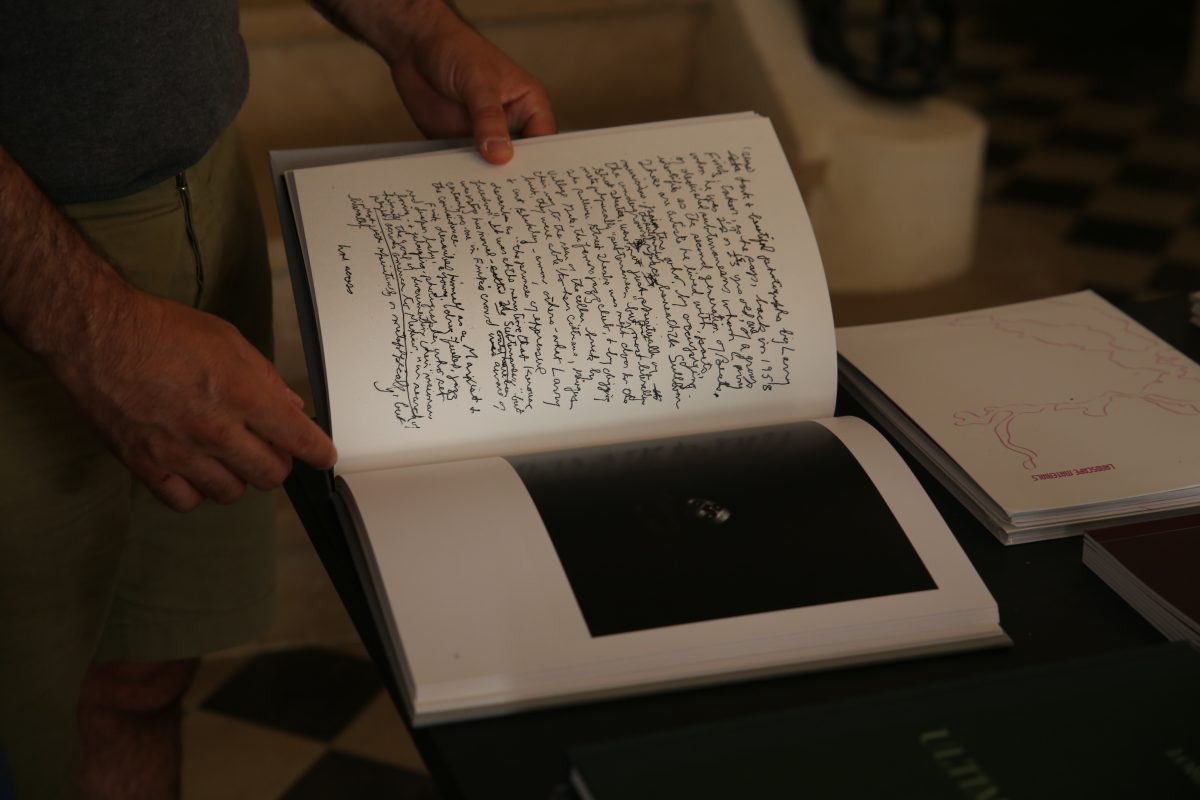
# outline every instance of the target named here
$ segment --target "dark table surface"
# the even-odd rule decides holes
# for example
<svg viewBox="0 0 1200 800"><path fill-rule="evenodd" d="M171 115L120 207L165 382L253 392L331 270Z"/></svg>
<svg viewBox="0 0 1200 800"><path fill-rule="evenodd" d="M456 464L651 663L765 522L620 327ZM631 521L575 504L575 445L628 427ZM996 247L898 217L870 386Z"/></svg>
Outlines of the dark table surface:
<svg viewBox="0 0 1200 800"><path fill-rule="evenodd" d="M1013 641L1013 647L926 658L561 707L474 721L415 728L413 737L444 798L532 798L571 797L565 786L568 769L567 749L575 745L882 691L932 681L1087 655L1162 641L1162 637L1081 563L1081 539L1077 537L1005 547L999 543L923 469L910 460L911 466L998 603L1002 625ZM399 697L351 559L350 542L343 536L329 495L330 477L299 465L288 482L287 490L330 576L395 699ZM1200 330L1188 324L1187 298L1172 297L1128 306L1126 311L1192 358L1200 361ZM850 399L839 393L838 414L866 415Z"/></svg>

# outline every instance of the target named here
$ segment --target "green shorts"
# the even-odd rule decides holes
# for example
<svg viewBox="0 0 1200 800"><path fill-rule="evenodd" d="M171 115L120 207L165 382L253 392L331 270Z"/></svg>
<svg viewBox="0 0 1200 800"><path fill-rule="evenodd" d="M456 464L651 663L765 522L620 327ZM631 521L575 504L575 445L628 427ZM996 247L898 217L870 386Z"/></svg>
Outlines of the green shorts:
<svg viewBox="0 0 1200 800"><path fill-rule="evenodd" d="M0 750L7 754L20 797L71 796L76 743L75 708L81 679L90 662L114 659L151 660L187 658L244 642L263 632L273 619L275 494L248 490L243 500L230 507L207 502L187 515L169 511L126 471L74 410L71 402L40 362L0 330ZM86 236L135 286L227 318L269 357L271 348L270 277L259 211L236 135L228 131L199 163L185 172L189 205L174 178L129 197L64 208ZM57 774L61 789L44 785Z"/></svg>

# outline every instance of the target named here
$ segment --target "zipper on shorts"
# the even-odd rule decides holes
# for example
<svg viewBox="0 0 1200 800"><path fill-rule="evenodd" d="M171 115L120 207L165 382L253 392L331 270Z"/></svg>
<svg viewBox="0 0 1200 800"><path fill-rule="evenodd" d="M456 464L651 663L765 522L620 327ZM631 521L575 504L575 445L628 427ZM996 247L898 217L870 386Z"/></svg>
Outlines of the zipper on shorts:
<svg viewBox="0 0 1200 800"><path fill-rule="evenodd" d="M193 253L195 265L196 290L193 305L199 309L202 298L204 287L204 273L201 253L193 221L192 204L190 192L185 172L179 172L176 177L176 183L184 214L187 237Z"/></svg>

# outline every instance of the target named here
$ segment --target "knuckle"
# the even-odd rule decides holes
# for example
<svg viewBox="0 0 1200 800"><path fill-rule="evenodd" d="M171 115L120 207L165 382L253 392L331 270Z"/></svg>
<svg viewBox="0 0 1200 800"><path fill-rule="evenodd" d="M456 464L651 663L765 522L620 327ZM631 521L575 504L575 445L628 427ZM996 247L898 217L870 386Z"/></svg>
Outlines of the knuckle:
<svg viewBox="0 0 1200 800"><path fill-rule="evenodd" d="M277 488L284 483L291 471L291 460L290 458L285 462L280 462L273 465L269 470L267 477L268 489L272 489Z"/></svg>
<svg viewBox="0 0 1200 800"><path fill-rule="evenodd" d="M194 496L190 496L185 498L175 497L168 504L172 509L180 513L187 513L196 509L203 501L203 497Z"/></svg>
<svg viewBox="0 0 1200 800"><path fill-rule="evenodd" d="M214 416L200 416L193 422L192 433L197 441L207 443L221 443L228 442L234 433L232 425L225 420Z"/></svg>
<svg viewBox="0 0 1200 800"><path fill-rule="evenodd" d="M222 505L228 505L237 501L244 492L244 482L228 471L217 461L199 456L190 460L187 468L183 473L201 497L201 501L206 498Z"/></svg>
<svg viewBox="0 0 1200 800"><path fill-rule="evenodd" d="M256 489L263 491L269 491L278 488L283 482L287 476L287 474L280 465L270 465L262 468L255 476L251 483Z"/></svg>
<svg viewBox="0 0 1200 800"><path fill-rule="evenodd" d="M166 482L152 478L146 482L156 496L175 512L186 513L196 509L203 501L203 497L184 483L177 480Z"/></svg>
<svg viewBox="0 0 1200 800"><path fill-rule="evenodd" d="M232 505L243 497L245 490L245 485L240 482L222 482L221 486L215 487L212 497L213 500L222 505Z"/></svg>
<svg viewBox="0 0 1200 800"><path fill-rule="evenodd" d="M288 446L290 453L294 455L302 455L307 454L313 451L317 444L316 438L311 428L307 425L295 425L290 432Z"/></svg>
<svg viewBox="0 0 1200 800"><path fill-rule="evenodd" d="M147 466L154 465L172 465L178 461L177 447L171 438L154 431L133 446L132 455L138 462Z"/></svg>

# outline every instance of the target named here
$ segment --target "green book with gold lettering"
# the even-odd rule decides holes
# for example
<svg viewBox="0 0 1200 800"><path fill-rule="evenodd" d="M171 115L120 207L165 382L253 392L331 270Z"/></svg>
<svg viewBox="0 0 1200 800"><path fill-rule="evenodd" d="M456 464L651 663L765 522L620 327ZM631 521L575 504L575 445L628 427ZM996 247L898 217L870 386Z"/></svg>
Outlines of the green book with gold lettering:
<svg viewBox="0 0 1200 800"><path fill-rule="evenodd" d="M579 747L572 751L574 785L585 800L639 800L643 798L940 798L1001 800L1005 798L1200 798L1200 654L1186 644L1165 644L882 694Z"/></svg>

